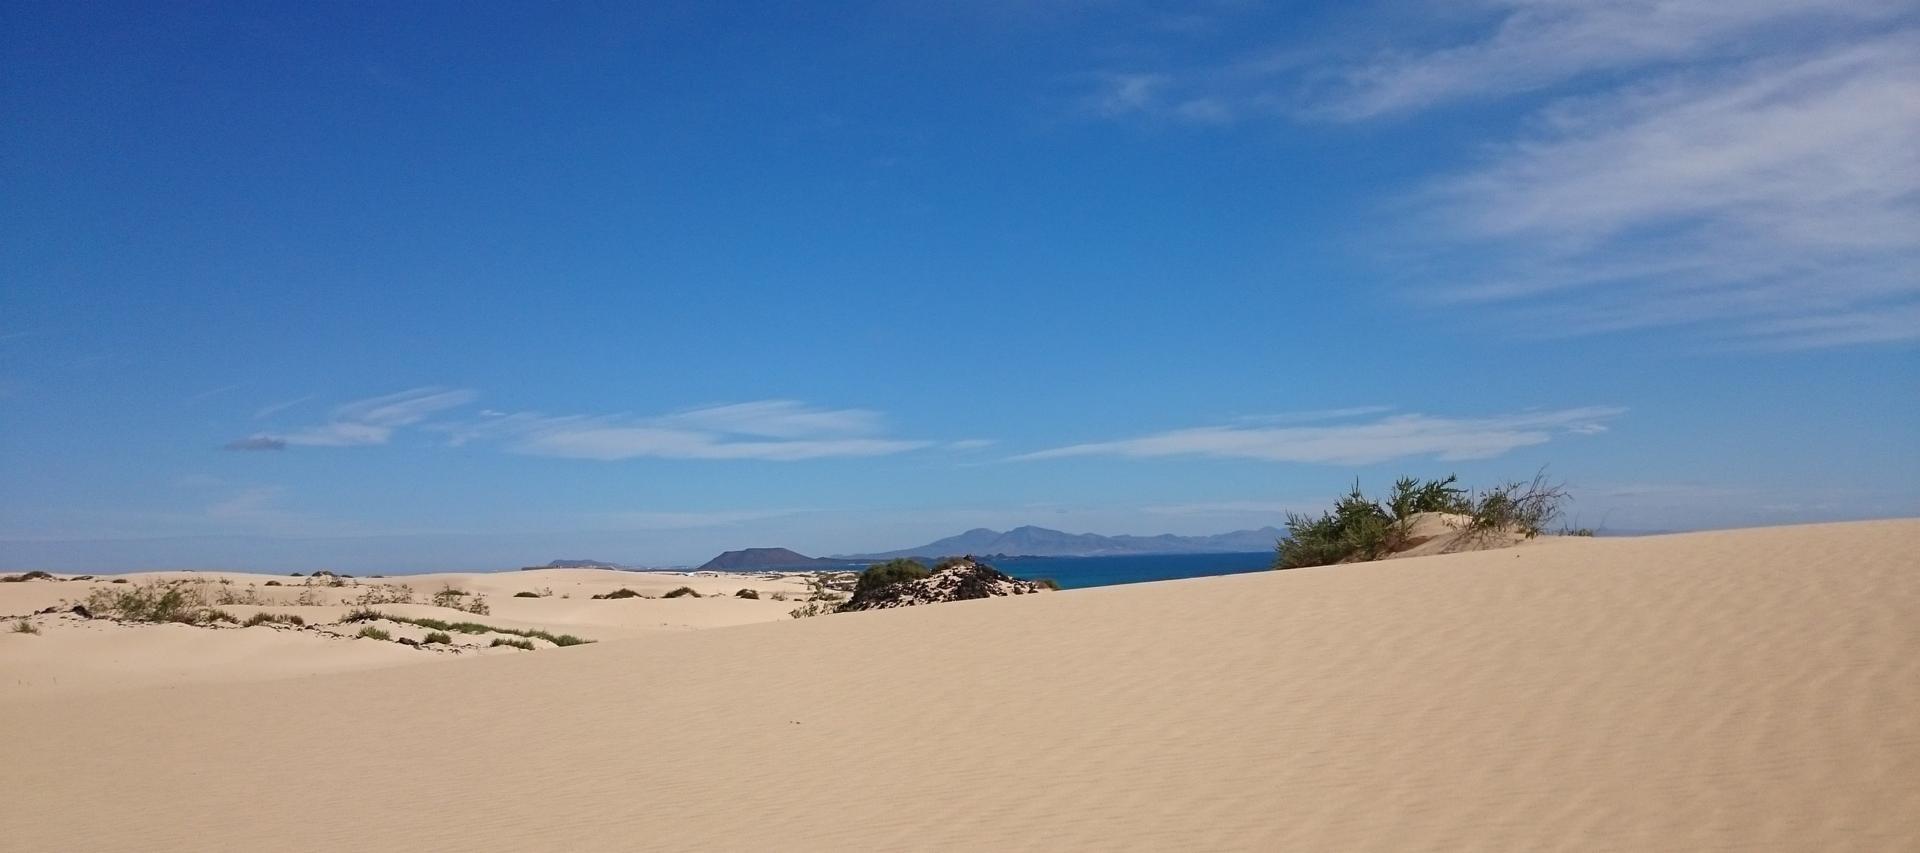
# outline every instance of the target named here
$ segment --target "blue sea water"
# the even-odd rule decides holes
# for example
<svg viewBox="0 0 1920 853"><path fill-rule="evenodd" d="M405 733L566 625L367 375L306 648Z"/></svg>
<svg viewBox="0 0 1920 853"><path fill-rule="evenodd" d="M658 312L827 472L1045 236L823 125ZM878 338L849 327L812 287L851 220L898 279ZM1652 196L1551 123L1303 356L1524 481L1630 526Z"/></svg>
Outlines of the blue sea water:
<svg viewBox="0 0 1920 853"><path fill-rule="evenodd" d="M1207 554L1141 555L1094 557L1012 557L984 560L1007 574L1026 579L1052 578L1064 589L1070 589L1241 573L1268 570L1275 558L1270 550L1250 553Z"/></svg>

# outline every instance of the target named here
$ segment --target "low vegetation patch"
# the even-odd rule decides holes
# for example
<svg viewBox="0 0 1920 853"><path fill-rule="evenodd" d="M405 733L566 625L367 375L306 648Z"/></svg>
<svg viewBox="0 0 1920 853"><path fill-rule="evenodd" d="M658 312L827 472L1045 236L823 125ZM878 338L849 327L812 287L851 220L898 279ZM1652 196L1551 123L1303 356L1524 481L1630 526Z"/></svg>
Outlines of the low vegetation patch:
<svg viewBox="0 0 1920 853"><path fill-rule="evenodd" d="M0 582L22 582L34 580L52 580L54 576L44 571L35 570L21 574L0 576Z"/></svg>
<svg viewBox="0 0 1920 853"><path fill-rule="evenodd" d="M661 597L669 599L683 597L689 597L699 598L703 596L695 590L688 586L682 586L666 593Z"/></svg>
<svg viewBox="0 0 1920 853"><path fill-rule="evenodd" d="M210 606L201 584L180 581L168 582L155 581L122 589L108 588L93 590L84 604L92 615L134 622L204 625L219 622L238 622L233 616Z"/></svg>
<svg viewBox="0 0 1920 853"><path fill-rule="evenodd" d="M1289 513L1286 522L1288 536L1277 545L1274 569L1284 569L1379 559L1407 547L1413 517L1422 513L1440 513L1462 517L1468 537L1486 537L1515 534L1530 538L1541 533L1547 524L1557 518L1569 496L1563 485L1547 481L1544 470L1528 482L1513 482L1474 492L1458 486L1456 476L1428 480L1406 477L1397 480L1385 502L1366 497L1358 483L1329 510L1317 516Z"/></svg>
<svg viewBox="0 0 1920 853"><path fill-rule="evenodd" d="M497 647L506 646L531 651L535 649L534 645L530 641L523 639L510 639L502 637L493 639L489 647Z"/></svg>
<svg viewBox="0 0 1920 853"><path fill-rule="evenodd" d="M393 639L390 633L380 628L373 626L363 626L355 637L386 641Z"/></svg>
<svg viewBox="0 0 1920 853"><path fill-rule="evenodd" d="M437 619L405 616L367 609L357 609L347 614L341 621L347 623L382 620L414 625L436 631L472 634L499 633L525 638L538 638L563 647L594 642L568 634L556 635L543 630L534 630L506 628L471 622L448 622Z"/></svg>
<svg viewBox="0 0 1920 853"><path fill-rule="evenodd" d="M437 643L442 644L452 644L452 638L448 633L435 631L436 632L429 632L424 638L423 642L429 644Z"/></svg>
<svg viewBox="0 0 1920 853"><path fill-rule="evenodd" d="M388 603L403 604L413 603L415 592L411 586L406 584L388 584L382 583L372 585L364 589L354 603L362 607Z"/></svg>
<svg viewBox="0 0 1920 853"><path fill-rule="evenodd" d="M738 598L756 600L760 598L758 592L752 589L740 589L734 595Z"/></svg>
<svg viewBox="0 0 1920 853"><path fill-rule="evenodd" d="M830 578L824 574L815 574L804 578L808 588L808 596L801 606L789 611L789 617L796 619L810 618L836 612L846 599L832 588Z"/></svg>
<svg viewBox="0 0 1920 853"><path fill-rule="evenodd" d="M11 629L11 633L37 635L41 632L33 623L28 620L23 618L16 621Z"/></svg>
<svg viewBox="0 0 1920 853"><path fill-rule="evenodd" d="M855 584L853 594L856 599L893 584L923 579L931 576L931 570L919 561L911 559L895 559L884 563L872 565L860 574Z"/></svg>
<svg viewBox="0 0 1920 853"><path fill-rule="evenodd" d="M284 624L298 627L305 625L305 620L301 616L294 614L279 614L262 611L255 613L242 623L243 627L251 627L264 624Z"/></svg>
<svg viewBox="0 0 1920 853"><path fill-rule="evenodd" d="M623 599L636 598L643 598L648 597L632 589L623 587L612 592L593 595L590 599L597 600Z"/></svg>

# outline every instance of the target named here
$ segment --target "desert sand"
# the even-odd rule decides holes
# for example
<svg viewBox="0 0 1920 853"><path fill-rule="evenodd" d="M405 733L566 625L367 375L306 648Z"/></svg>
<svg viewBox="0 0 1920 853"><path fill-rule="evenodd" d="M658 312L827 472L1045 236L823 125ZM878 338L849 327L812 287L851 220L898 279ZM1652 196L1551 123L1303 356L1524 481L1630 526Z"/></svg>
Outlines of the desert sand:
<svg viewBox="0 0 1920 853"><path fill-rule="evenodd" d="M326 627L359 606L397 615L477 622L509 629L540 629L596 641L785 619L808 590L801 576L621 571L586 569L547 569L530 571L340 578L279 576L236 572L148 572L76 580L72 577L0 584L0 616L14 617L77 602L121 579L133 586L176 580L197 586L208 601L241 621L259 612L300 616L312 628L160 625L127 625L108 620L49 615L30 616L40 638L3 633L0 648L0 688L12 695L296 677L326 672L446 661L462 655L513 655L518 649L485 647L495 634L455 635L462 648L413 649L396 643L352 640L360 624ZM485 597L487 615L431 606L432 594L446 588L462 590L461 604ZM372 623L397 637L424 640L427 628L385 621ZM593 596L627 588L648 597L593 600ZM681 585L694 589L701 597L660 598ZM753 589L760 599L734 597L740 589ZM0 619L0 632L11 631L17 619ZM537 598L514 597L521 592L536 592ZM412 603L392 602L400 592Z"/></svg>
<svg viewBox="0 0 1920 853"><path fill-rule="evenodd" d="M26 643L61 643L61 636L0 636L1 848L12 850L1244 849L1357 850L1917 850L1920 835L1920 521L1905 520L1614 539L1550 539L1515 548L689 630L643 630L588 645L302 675L65 690L12 688L12 667ZM717 601L637 601L682 607Z"/></svg>

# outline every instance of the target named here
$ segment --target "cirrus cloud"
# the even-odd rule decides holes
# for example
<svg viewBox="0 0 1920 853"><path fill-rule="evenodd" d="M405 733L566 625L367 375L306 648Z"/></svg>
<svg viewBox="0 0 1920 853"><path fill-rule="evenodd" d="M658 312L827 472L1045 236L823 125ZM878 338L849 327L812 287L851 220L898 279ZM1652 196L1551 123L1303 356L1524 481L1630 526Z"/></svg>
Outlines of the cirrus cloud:
<svg viewBox="0 0 1920 853"><path fill-rule="evenodd" d="M893 438L882 435L883 418L878 412L862 409L825 409L790 400L768 400L694 408L652 417L608 416L549 416L536 413L502 413L445 427L455 445L479 442L496 443L509 451L533 455L612 461L639 458L790 461L842 457L869 457L895 454L932 446L932 441Z"/></svg>
<svg viewBox="0 0 1920 853"><path fill-rule="evenodd" d="M1592 434L1605 431L1607 422L1625 413L1622 407L1591 406L1578 408L1466 418L1411 414L1393 415L1368 421L1310 426L1223 425L1175 430L1127 439L1072 445L1016 456L1013 460L1038 460L1087 456L1146 458L1190 456L1288 462L1363 465L1416 456L1429 456L1446 461L1492 458L1518 448L1546 443L1559 435Z"/></svg>

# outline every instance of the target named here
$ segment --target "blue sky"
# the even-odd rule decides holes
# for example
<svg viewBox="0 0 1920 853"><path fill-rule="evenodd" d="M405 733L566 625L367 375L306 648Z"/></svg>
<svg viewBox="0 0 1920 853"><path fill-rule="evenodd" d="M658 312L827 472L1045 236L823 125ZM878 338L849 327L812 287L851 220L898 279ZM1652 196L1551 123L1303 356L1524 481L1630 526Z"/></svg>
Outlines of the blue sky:
<svg viewBox="0 0 1920 853"><path fill-rule="evenodd" d="M972 527L1029 524L1103 533L1209 533L1276 523L1361 481L1456 472L1472 483L1527 477L1544 464L1576 489L1573 517L1612 528L1671 529L1920 514L1920 14L1910 2L1476 2L1472 3L930 3L747 5L239 4L178 7L8 3L0 13L0 500L0 566L101 570L152 567L403 570L505 567L569 556L652 564L695 563L724 548L775 544L823 554L905 547Z"/></svg>

